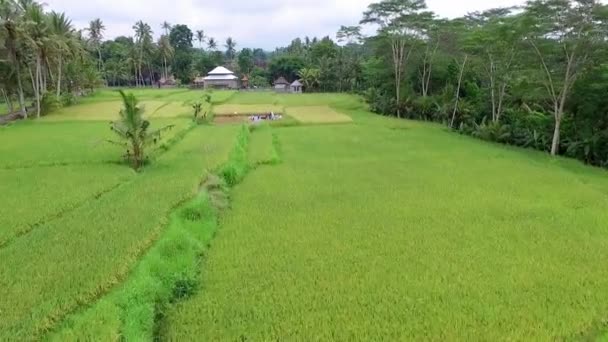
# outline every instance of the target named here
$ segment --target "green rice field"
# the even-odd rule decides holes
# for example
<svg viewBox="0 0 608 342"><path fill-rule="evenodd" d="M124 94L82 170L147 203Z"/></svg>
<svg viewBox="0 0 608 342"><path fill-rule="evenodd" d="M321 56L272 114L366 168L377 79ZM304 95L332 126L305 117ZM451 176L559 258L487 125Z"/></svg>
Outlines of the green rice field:
<svg viewBox="0 0 608 342"><path fill-rule="evenodd" d="M105 141L113 137L108 122L116 118L120 107L118 93L106 89L41 119L0 126L0 332L1 341L292 341L519 340L544 341L567 340L600 341L608 339L608 178L606 171L538 152L493 144L452 133L438 125L381 117L371 113L357 96L344 94L286 94L213 91L211 111L217 114L271 108L285 110L284 122L248 126L242 123L193 125L191 104L204 96L201 91L181 89L135 89L154 127L174 126L150 152L150 163L137 173L123 163L121 149Z"/></svg>

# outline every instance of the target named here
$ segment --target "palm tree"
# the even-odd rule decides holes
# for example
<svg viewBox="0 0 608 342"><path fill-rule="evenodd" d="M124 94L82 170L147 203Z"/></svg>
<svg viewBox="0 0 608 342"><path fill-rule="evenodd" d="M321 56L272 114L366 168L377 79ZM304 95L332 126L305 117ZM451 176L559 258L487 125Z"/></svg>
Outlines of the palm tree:
<svg viewBox="0 0 608 342"><path fill-rule="evenodd" d="M208 49L214 51L217 49L218 44L215 38L211 37L209 39L208 37L207 45Z"/></svg>
<svg viewBox="0 0 608 342"><path fill-rule="evenodd" d="M111 129L123 142L117 142L109 140L109 142L127 148L126 157L136 171L143 165L145 159L145 148L159 140L162 132L172 128L172 125L164 127L158 130L150 132L150 122L143 117L144 109L136 98L132 93L126 94L123 90L119 91L121 96L123 107L119 113L120 119L111 123Z"/></svg>
<svg viewBox="0 0 608 342"><path fill-rule="evenodd" d="M320 73L320 69L310 68L304 68L298 71L298 75L301 79L302 83L303 83L307 90L312 90L315 86L319 84Z"/></svg>
<svg viewBox="0 0 608 342"><path fill-rule="evenodd" d="M168 36L169 36L170 32L172 28L172 26L169 22L165 21L161 24L161 27L164 31L165 29L165 35Z"/></svg>
<svg viewBox="0 0 608 342"><path fill-rule="evenodd" d="M236 47L237 43L230 37L229 36L226 40L225 46L226 50L226 54L227 58L231 61L234 59L236 52Z"/></svg>
<svg viewBox="0 0 608 342"><path fill-rule="evenodd" d="M48 57L51 42L47 16L44 12L41 5L35 3L26 8L25 13L26 26L27 44L34 57L34 66L35 71L29 70L36 101L37 117L40 117L41 111L41 101L46 92L47 86L46 78L47 74L46 70L43 70Z"/></svg>
<svg viewBox="0 0 608 342"><path fill-rule="evenodd" d="M19 44L22 40L20 36L21 31L20 29L21 9L15 5L11 0L0 0L0 32L4 39L4 48L6 49L8 56L8 60L14 68L17 82L17 89L21 114L25 118L27 118L21 71L21 66L24 61L24 55L19 48Z"/></svg>
<svg viewBox="0 0 608 342"><path fill-rule="evenodd" d="M54 43L56 44L57 58L57 77L56 96L58 100L61 95L61 86L62 76L63 56L70 53L70 41L73 37L72 36L73 29L71 20L63 13L58 13L53 11L50 15L51 29Z"/></svg>
<svg viewBox="0 0 608 342"><path fill-rule="evenodd" d="M140 20L132 27L135 31L136 43L139 52L138 59L138 70L139 76L144 86L145 82L142 71L142 65L146 61L147 57L147 48L151 45L153 33L150 26L146 23Z"/></svg>
<svg viewBox="0 0 608 342"><path fill-rule="evenodd" d="M105 31L105 27L101 19L98 18L93 20L89 24L89 28L87 29L89 32L89 36L90 42L95 49L97 50L98 54L98 70L101 71L103 67L103 63L101 53L101 49L100 49L104 31Z"/></svg>
<svg viewBox="0 0 608 342"><path fill-rule="evenodd" d="M203 45L206 39L206 37L203 30L197 30L196 33L196 37L199 42L201 50L202 48L203 50Z"/></svg>
<svg viewBox="0 0 608 342"><path fill-rule="evenodd" d="M164 73L165 80L169 79L168 66L168 61L171 60L174 55L174 49L170 43L168 36L164 35L159 39L158 45L159 51L159 52L163 59Z"/></svg>

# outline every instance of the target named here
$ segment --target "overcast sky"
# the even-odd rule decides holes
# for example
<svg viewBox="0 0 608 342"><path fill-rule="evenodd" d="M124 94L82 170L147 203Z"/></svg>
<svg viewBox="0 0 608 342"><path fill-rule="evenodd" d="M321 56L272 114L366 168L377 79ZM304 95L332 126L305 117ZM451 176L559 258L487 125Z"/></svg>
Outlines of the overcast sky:
<svg viewBox="0 0 608 342"><path fill-rule="evenodd" d="M174 24L186 24L194 31L202 28L207 35L215 38L222 42L231 35L237 42L237 48L250 47L260 47L271 51L278 46L285 46L295 37L313 36L322 37L328 35L333 37L341 25L356 25L361 18L362 13L373 0L43 0L48 9L66 12L77 28L85 28L90 20L100 17L106 26L105 38L109 39L120 35L133 36L132 25L140 19L150 24L157 37L161 32L160 24L164 21ZM525 0L427 0L428 7L442 17L458 17L472 11L523 4Z"/></svg>

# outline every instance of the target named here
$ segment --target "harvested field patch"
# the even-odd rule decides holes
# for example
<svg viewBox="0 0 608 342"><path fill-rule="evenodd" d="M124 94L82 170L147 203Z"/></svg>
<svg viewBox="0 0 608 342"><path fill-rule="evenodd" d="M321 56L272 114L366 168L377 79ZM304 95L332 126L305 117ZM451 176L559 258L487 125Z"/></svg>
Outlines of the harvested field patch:
<svg viewBox="0 0 608 342"><path fill-rule="evenodd" d="M272 112L277 113L281 113L285 110L282 106L269 104L242 105L230 104L223 104L225 105L214 106L212 110L216 116L225 115L244 115L246 116L254 114L259 114Z"/></svg>
<svg viewBox="0 0 608 342"><path fill-rule="evenodd" d="M301 123L345 123L352 122L352 119L346 115L338 112L327 106L304 106L300 107L288 107L286 113Z"/></svg>

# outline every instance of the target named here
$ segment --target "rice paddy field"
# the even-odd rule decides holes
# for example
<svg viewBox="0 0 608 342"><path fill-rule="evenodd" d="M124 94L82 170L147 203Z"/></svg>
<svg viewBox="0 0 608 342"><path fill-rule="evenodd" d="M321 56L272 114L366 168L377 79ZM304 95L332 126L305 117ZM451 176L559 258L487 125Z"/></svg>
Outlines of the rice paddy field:
<svg viewBox="0 0 608 342"><path fill-rule="evenodd" d="M104 141L113 137L108 125L120 109L117 92L105 90L41 119L0 127L0 340L73 341L100 340L235 341L496 340L607 340L608 324L608 173L570 160L551 158L541 153L491 144L452 133L439 126L382 117L369 113L358 97L340 94L212 93L212 111L217 115L233 111L269 108L284 108L286 125L192 124L190 104L202 97L198 90L135 90L154 126L175 126L151 152L151 163L136 173L121 162L121 149Z"/></svg>

